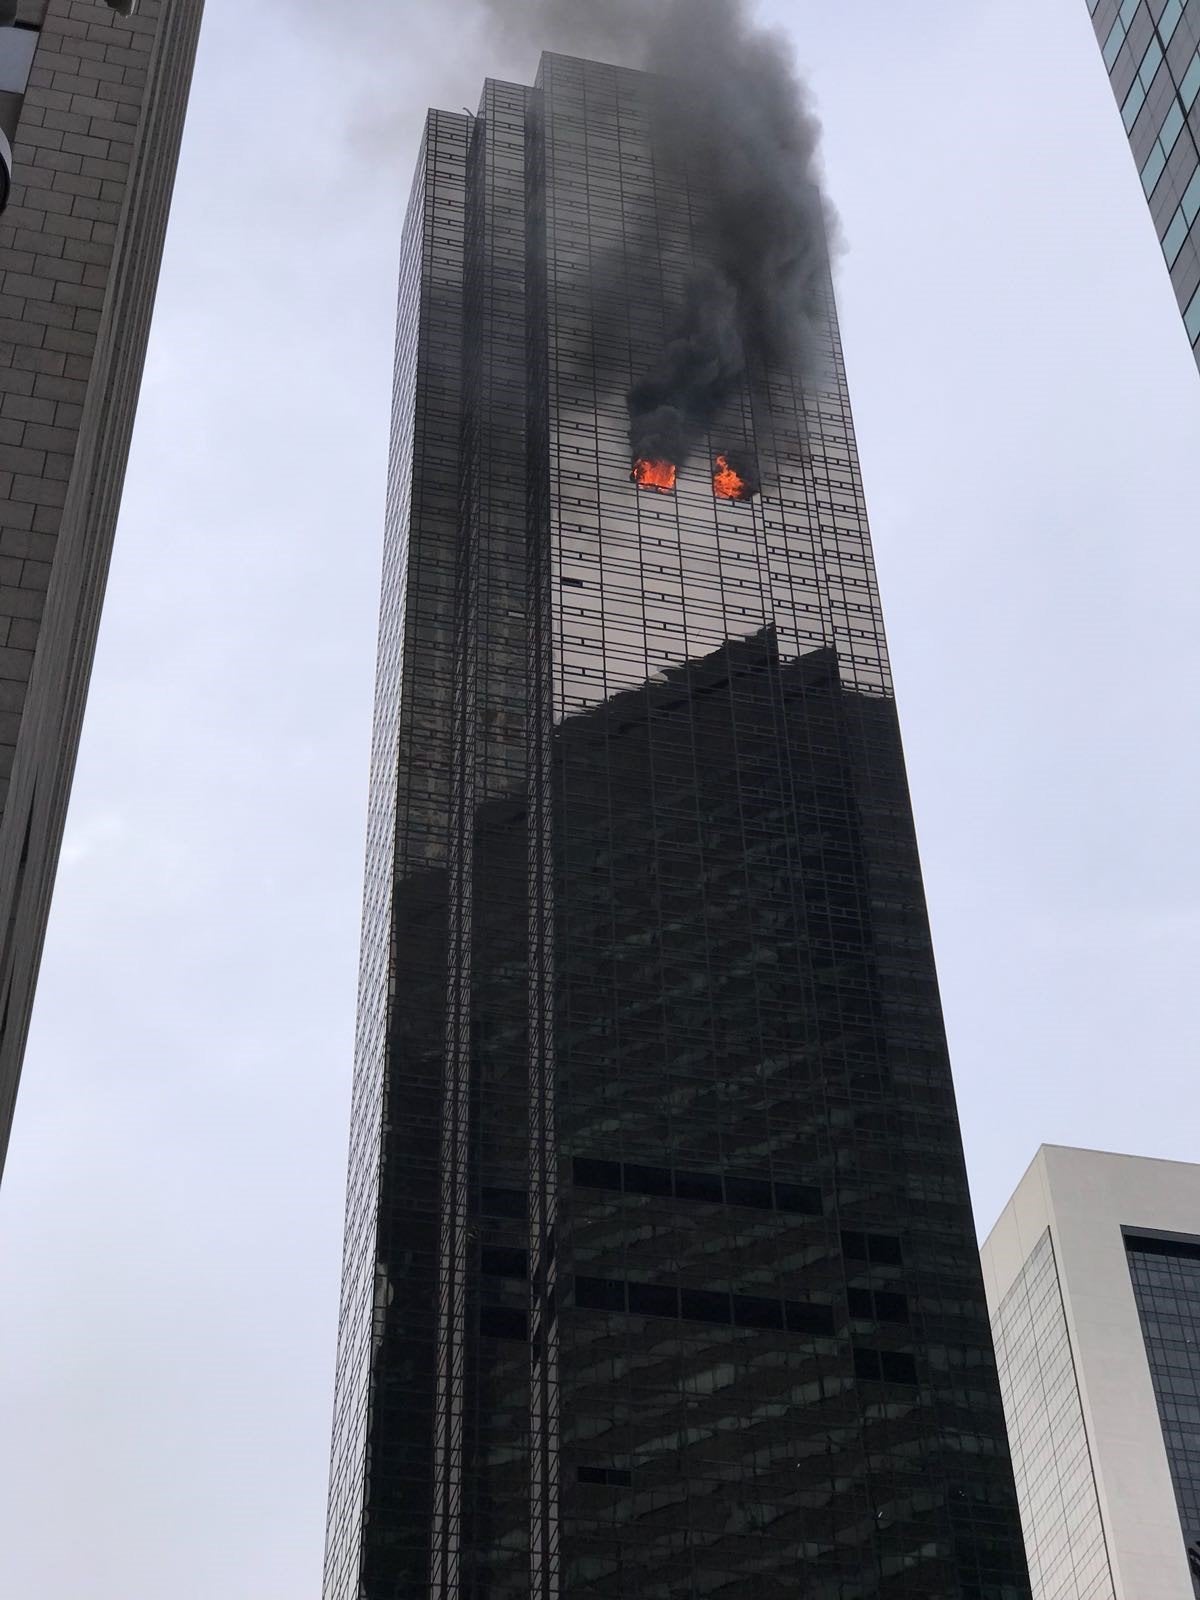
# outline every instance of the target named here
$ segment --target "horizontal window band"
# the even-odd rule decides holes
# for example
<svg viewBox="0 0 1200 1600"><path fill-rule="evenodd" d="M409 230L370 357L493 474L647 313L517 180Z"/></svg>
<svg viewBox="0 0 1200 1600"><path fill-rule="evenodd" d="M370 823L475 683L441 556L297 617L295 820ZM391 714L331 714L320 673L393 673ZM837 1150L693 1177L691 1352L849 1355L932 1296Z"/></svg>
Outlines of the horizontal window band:
<svg viewBox="0 0 1200 1600"><path fill-rule="evenodd" d="M632 1485L632 1472L627 1469L580 1466L577 1473L578 1483L614 1487L627 1487Z"/></svg>
<svg viewBox="0 0 1200 1600"><path fill-rule="evenodd" d="M573 1175L576 1186L615 1192L690 1200L817 1216L823 1213L821 1190L815 1186L630 1163L577 1156L573 1162Z"/></svg>
<svg viewBox="0 0 1200 1600"><path fill-rule="evenodd" d="M1123 1234L1126 1253L1192 1260L1200 1260L1200 1239L1184 1238L1174 1238L1163 1236L1140 1235L1127 1232Z"/></svg>
<svg viewBox="0 0 1200 1600"><path fill-rule="evenodd" d="M680 1289L674 1286L585 1277L576 1277L574 1297L576 1308L652 1316L695 1322L806 1334L829 1337L835 1332L833 1306L706 1290Z"/></svg>

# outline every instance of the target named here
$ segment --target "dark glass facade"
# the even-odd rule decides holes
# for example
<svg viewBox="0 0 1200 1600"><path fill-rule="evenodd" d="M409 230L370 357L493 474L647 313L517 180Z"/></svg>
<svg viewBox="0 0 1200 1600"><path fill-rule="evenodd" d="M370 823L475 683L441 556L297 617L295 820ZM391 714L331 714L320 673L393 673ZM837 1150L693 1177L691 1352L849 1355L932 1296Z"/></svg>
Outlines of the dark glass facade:
<svg viewBox="0 0 1200 1600"><path fill-rule="evenodd" d="M1195 1591L1200 1597L1200 1241L1126 1233L1125 1243L1135 1296Z"/></svg>
<svg viewBox="0 0 1200 1600"><path fill-rule="evenodd" d="M696 245L702 188L667 182L656 162L644 78L625 70L548 55L534 89L489 82L477 117L431 113L405 232L325 1598L805 1596L805 1600L1025 1600L1029 1592L831 292L821 379L757 370L664 495L632 484L625 394L665 339ZM715 497L711 463L726 452L755 458L763 491L745 502Z"/></svg>
<svg viewBox="0 0 1200 1600"><path fill-rule="evenodd" d="M1200 364L1200 37L1200 0L1088 0L1093 23L1194 354Z"/></svg>

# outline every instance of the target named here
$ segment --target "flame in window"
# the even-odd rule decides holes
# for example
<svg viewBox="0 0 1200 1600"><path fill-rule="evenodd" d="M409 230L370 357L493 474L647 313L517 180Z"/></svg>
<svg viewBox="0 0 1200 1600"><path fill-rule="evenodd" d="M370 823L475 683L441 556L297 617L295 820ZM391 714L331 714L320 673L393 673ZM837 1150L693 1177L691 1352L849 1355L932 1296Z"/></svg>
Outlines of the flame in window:
<svg viewBox="0 0 1200 1600"><path fill-rule="evenodd" d="M731 464L727 456L719 454L716 458L713 480L714 493L718 498L735 501L750 500L754 494L750 483Z"/></svg>
<svg viewBox="0 0 1200 1600"><path fill-rule="evenodd" d="M669 493L675 490L677 475L677 469L674 463L644 458L640 458L634 462L631 476L634 482L641 488L654 490L661 493Z"/></svg>

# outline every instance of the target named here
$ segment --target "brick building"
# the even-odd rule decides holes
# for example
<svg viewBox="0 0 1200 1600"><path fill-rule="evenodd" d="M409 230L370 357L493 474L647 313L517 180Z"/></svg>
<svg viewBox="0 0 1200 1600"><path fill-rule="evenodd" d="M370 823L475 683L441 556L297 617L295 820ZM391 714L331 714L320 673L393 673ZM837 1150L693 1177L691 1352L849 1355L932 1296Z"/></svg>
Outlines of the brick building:
<svg viewBox="0 0 1200 1600"><path fill-rule="evenodd" d="M0 0L0 340L0 1164L6 1149L77 748L145 351L203 0L16 0Z"/></svg>

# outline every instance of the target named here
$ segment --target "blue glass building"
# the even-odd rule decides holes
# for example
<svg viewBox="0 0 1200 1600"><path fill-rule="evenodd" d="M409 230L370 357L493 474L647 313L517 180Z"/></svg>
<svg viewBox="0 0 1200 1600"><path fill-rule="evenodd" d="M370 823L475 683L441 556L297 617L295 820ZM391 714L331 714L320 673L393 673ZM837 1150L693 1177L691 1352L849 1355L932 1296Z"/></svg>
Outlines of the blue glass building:
<svg viewBox="0 0 1200 1600"><path fill-rule="evenodd" d="M1200 364L1200 43L1200 0L1088 0L1094 26L1193 352Z"/></svg>

